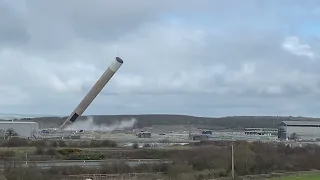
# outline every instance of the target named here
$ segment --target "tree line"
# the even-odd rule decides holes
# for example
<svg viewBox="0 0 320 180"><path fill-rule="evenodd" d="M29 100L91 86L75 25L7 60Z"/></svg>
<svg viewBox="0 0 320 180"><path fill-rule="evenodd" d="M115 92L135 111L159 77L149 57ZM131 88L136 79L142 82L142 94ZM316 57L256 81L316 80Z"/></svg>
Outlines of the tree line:
<svg viewBox="0 0 320 180"><path fill-rule="evenodd" d="M124 120L134 118L138 120L134 127L138 128L149 127L155 125L192 125L205 128L214 129L242 129L247 127L260 128L258 127L272 128L276 128L278 124L282 121L309 120L320 120L316 118L292 117L263 116L242 116L226 117L216 118L204 117L200 117L181 115L157 114L147 114L145 115L98 115L92 116L95 123L99 125L109 125L121 120ZM23 121L34 121L40 123L40 127L45 128L54 127L58 127L62 124L66 117L41 117L43 118L23 119ZM84 116L77 121L81 121L87 118Z"/></svg>
<svg viewBox="0 0 320 180"><path fill-rule="evenodd" d="M112 168L106 168L106 164L101 166L105 168L91 169L90 172L101 173L138 173L136 172L155 173L160 172L166 177L173 179L205 179L230 176L231 166L231 144L234 144L235 170L237 176L256 174L262 174L274 172L299 171L306 171L316 169L320 169L320 147L312 144L301 147L294 147L280 143L247 142L243 141L237 141L233 142L227 141L204 141L193 143L184 148L155 149L150 147L137 148L133 147L119 152L111 151L105 151L105 148L99 153L104 155L104 159L112 158L117 159L167 159L172 161L172 164L153 165L147 164L143 164L134 168L129 166L124 162ZM59 154L68 157L91 157L89 156L83 156L85 151L80 148L63 148L57 149L54 147L43 147L45 154ZM63 169L55 172L57 175L66 174L71 175L74 171L63 172ZM38 170L43 180L47 171ZM89 169L81 168L82 174L89 173ZM50 148L53 152L47 152ZM42 152L38 152L39 155L43 154Z"/></svg>

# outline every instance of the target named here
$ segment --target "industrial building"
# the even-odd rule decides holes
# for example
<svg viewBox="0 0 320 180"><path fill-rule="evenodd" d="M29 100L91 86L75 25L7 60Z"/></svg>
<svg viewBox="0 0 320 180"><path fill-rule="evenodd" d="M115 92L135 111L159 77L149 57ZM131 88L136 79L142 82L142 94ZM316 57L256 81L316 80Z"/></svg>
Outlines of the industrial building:
<svg viewBox="0 0 320 180"><path fill-rule="evenodd" d="M300 140L316 140L320 138L320 121L282 121L278 126L278 138L282 140L289 139L294 135L292 134L296 134Z"/></svg>
<svg viewBox="0 0 320 180"><path fill-rule="evenodd" d="M141 131L138 135L139 138L151 138L151 132Z"/></svg>
<svg viewBox="0 0 320 180"><path fill-rule="evenodd" d="M205 130L201 132L203 133L201 134L205 134L212 135L212 131L210 130Z"/></svg>
<svg viewBox="0 0 320 180"><path fill-rule="evenodd" d="M260 135L273 136L271 135L276 136L278 134L278 130L277 129L269 128L245 128L245 135Z"/></svg>
<svg viewBox="0 0 320 180"><path fill-rule="evenodd" d="M211 135L207 134L189 134L189 140L200 141L210 140L209 139L210 137L209 136Z"/></svg>
<svg viewBox="0 0 320 180"><path fill-rule="evenodd" d="M0 121L0 128L2 131L2 132L6 133L8 129L12 129L16 132L19 137L27 138L33 136L39 129L39 123L35 122L28 122L10 121ZM5 134L1 135L4 136L4 135Z"/></svg>

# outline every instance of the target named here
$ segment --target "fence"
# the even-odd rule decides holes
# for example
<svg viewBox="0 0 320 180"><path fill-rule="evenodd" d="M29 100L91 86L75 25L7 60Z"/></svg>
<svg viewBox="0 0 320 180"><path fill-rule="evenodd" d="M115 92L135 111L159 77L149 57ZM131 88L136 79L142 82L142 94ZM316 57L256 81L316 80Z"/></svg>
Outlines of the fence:
<svg viewBox="0 0 320 180"><path fill-rule="evenodd" d="M129 173L125 174L87 174L75 175L71 175L63 177L66 180L76 180L74 179L81 180L125 180L146 180L159 179L162 177L162 173Z"/></svg>

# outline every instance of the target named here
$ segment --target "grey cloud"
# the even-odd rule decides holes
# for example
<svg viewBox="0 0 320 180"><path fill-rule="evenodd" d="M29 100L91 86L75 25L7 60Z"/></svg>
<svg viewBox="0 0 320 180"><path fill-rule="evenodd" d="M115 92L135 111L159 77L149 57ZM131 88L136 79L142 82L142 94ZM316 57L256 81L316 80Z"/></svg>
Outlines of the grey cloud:
<svg viewBox="0 0 320 180"><path fill-rule="evenodd" d="M153 18L146 13L139 13L139 11L130 11L132 8L127 8L121 11L121 7L126 7L117 2L99 1L87 2L89 1L53 1L49 2L39 1L35 1L27 4L27 5L34 18L36 16L38 20L42 20L41 16L49 17L47 24L49 28L53 28L57 30L63 26L67 27L71 31L78 37L83 38L88 41L96 41L117 40L122 35L130 30L134 29L137 27L143 22L152 20ZM61 22L60 26L56 26L56 22Z"/></svg>
<svg viewBox="0 0 320 180"><path fill-rule="evenodd" d="M11 7L4 1L0 1L0 49L1 51L1 46L8 46L23 45L27 43L29 39L27 30L25 24L24 19L20 17L19 16L16 11L14 11L12 7Z"/></svg>
<svg viewBox="0 0 320 180"><path fill-rule="evenodd" d="M290 7L284 7L290 1L269 1L265 4L253 1L234 2L230 8L230 1L191 1L187 4L183 0L154 2L141 0L133 3L124 0L115 2L98 0L89 1L24 1L16 10L17 1L6 5L6 10L0 12L11 15L0 16L0 22L10 22L6 29L0 28L0 70L6 76L0 76L0 82L5 88L0 90L6 98L8 105L0 104L1 111L38 114L69 114L102 73L118 52L125 62L100 96L95 100L86 113L93 114L178 113L205 116L277 114L290 114L294 115L317 114L310 104L320 107L316 102L320 96L318 64L320 59L309 61L307 57L288 52L282 49L282 43L289 37L298 37L301 44L308 44L314 53L320 49L317 41L311 38L305 38L294 31L305 18L312 18L309 11L316 8L311 4L290 3ZM10 97L19 92L21 96ZM7 33L20 33L13 36Z"/></svg>
<svg viewBox="0 0 320 180"><path fill-rule="evenodd" d="M238 12L245 9L252 13L257 11L260 7L264 7L265 5L255 1L246 1L245 4L233 2L235 8L229 11L230 3L223 1L212 1L204 0L195 2L191 1L187 3L181 0L171 1L168 0L159 2L153 2L145 0L130 2L123 0L115 2L114 1L96 0L90 2L82 0L78 1L64 1L60 0L54 1L44 1L36 0L34 1L22 1L11 3L11 9L19 4L23 4L24 8L18 12L12 10L10 18L13 17L23 19L25 25L28 29L28 35L32 37L32 41L30 46L53 48L57 48L60 46L67 45L72 38L84 38L85 41L103 42L107 40L117 40L127 33L138 28L142 24L149 22L153 22L172 14L181 16L189 14L205 13L208 18L217 17L225 18L228 13L232 14L233 11ZM249 13L247 18L251 19ZM286 4L281 4L278 6L283 6ZM9 16L1 16L7 18Z"/></svg>

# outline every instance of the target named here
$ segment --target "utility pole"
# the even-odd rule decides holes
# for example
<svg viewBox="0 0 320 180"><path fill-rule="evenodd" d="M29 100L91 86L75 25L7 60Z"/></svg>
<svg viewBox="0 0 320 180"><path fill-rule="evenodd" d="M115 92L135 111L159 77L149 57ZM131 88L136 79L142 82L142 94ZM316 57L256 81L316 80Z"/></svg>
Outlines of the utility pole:
<svg viewBox="0 0 320 180"><path fill-rule="evenodd" d="M25 155L26 165L28 162L28 155L26 151Z"/></svg>
<svg viewBox="0 0 320 180"><path fill-rule="evenodd" d="M232 172L231 170L232 175L232 179L236 178L235 177L234 170L234 147L232 143L231 147L231 151L232 155L231 154L232 160Z"/></svg>

